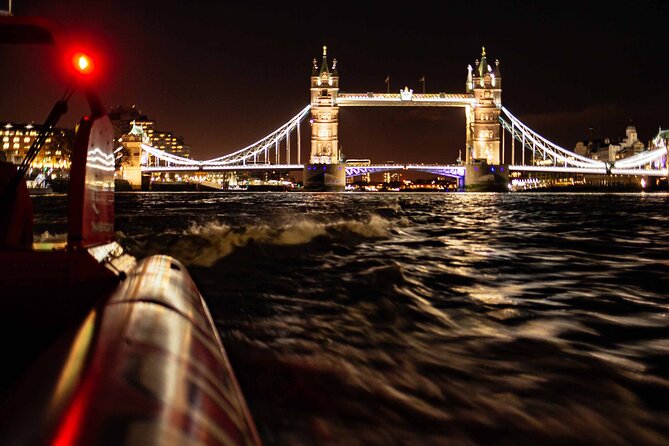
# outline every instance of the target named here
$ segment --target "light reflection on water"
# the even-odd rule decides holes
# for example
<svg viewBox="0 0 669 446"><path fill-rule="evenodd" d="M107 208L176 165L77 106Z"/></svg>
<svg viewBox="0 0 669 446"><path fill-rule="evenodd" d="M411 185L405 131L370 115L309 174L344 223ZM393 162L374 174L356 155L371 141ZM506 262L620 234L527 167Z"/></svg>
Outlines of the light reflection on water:
<svg viewBox="0 0 669 446"><path fill-rule="evenodd" d="M210 306L264 441L268 444L536 444L669 444L669 304L666 291L669 284L669 196L665 194L310 194L295 193L157 194L117 194L117 227L122 243L138 256L165 252L185 261ZM38 207L36 232L59 232L46 206ZM46 205L53 198L38 198Z"/></svg>

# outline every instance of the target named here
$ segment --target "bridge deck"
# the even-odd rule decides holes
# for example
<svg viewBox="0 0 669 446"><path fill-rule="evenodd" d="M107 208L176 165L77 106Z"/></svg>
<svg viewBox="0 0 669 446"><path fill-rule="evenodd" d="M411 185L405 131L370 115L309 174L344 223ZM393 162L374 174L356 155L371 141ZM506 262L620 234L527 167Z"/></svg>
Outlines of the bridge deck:
<svg viewBox="0 0 669 446"><path fill-rule="evenodd" d="M153 172L203 172L246 171L260 171L264 170L281 171L298 171L303 170L304 164L266 164L258 163L256 164L225 164L227 165L206 164L190 166L148 166L142 167L142 172L150 173Z"/></svg>
<svg viewBox="0 0 669 446"><path fill-rule="evenodd" d="M591 167L583 168L567 166L545 166L523 165L508 165L509 171L530 172L557 173L579 174L583 175L587 174L608 175L646 176L663 177L668 175L668 169L647 169L639 168L633 169L617 168L613 167L609 171L604 167Z"/></svg>
<svg viewBox="0 0 669 446"><path fill-rule="evenodd" d="M214 165L188 166L142 166L142 171L146 173L159 172L212 172L235 171L259 171L263 170L284 171L300 171L304 169L304 164L260 164L232 165ZM466 169L464 165L410 164L375 164L346 166L347 176L357 176L369 173L378 173L386 171L399 170L419 171L432 173L438 175L462 177ZM509 171L584 174L601 174L651 176L663 177L668 175L668 169L626 169L612 168L609 173L603 168L580 168L561 166L538 166L508 165Z"/></svg>
<svg viewBox="0 0 669 446"><path fill-rule="evenodd" d="M409 106L432 107L464 107L472 105L476 102L475 98L468 94L457 94L435 93L422 94L418 93L370 93L341 93L337 95L337 105L342 106Z"/></svg>

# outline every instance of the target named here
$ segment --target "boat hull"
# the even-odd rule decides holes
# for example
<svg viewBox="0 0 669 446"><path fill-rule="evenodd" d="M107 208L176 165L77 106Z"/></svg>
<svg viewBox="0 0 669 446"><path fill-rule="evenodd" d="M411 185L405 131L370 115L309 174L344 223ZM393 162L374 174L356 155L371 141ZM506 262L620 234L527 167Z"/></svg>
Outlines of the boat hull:
<svg viewBox="0 0 669 446"><path fill-rule="evenodd" d="M75 330L66 330L34 363L0 407L13 409L2 415L2 444L178 444L201 443L251 445L260 444L259 437L207 306L184 266L169 256L156 255L139 262L113 290L94 304L80 319Z"/></svg>

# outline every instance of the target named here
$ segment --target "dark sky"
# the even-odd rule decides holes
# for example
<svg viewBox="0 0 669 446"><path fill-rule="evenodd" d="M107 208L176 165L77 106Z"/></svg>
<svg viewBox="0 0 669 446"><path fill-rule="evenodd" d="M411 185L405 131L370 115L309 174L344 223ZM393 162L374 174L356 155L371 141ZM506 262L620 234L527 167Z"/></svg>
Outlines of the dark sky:
<svg viewBox="0 0 669 446"><path fill-rule="evenodd" d="M395 8L390 2L284 2L168 1L14 0L14 15L42 15L89 39L102 57L100 94L107 105L134 104L156 121L158 127L184 136L199 160L231 152L262 137L286 121L308 103L311 60L320 57L322 44L328 45L330 58L337 57L342 92L385 91L384 78L389 74L393 92L405 86L420 91L419 77L426 75L427 91L463 93L467 64L473 64L485 44L490 59L499 59L503 82L503 104L527 124L549 139L572 149L577 140L587 138L592 126L594 137L623 136L630 119L645 142L661 127L669 127L668 1L615 2L469 1L406 2ZM464 112L460 109L344 108L340 120L340 142L347 157L370 157L375 161L453 162L464 142ZM41 121L64 88L44 65L40 50L28 57L3 49L0 120ZM19 78L11 67L18 64L31 69L31 76ZM70 125L78 119L76 102L63 123ZM308 126L303 131L303 160L308 150Z"/></svg>

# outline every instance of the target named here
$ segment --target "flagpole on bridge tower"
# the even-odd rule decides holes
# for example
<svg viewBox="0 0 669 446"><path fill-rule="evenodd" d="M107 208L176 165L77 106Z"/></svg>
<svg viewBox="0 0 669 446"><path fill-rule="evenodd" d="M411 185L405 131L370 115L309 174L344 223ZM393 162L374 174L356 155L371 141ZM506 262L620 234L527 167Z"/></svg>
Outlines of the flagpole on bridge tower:
<svg viewBox="0 0 669 446"><path fill-rule="evenodd" d="M387 93L390 93L390 77L388 74L385 80L385 82L387 86Z"/></svg>
<svg viewBox="0 0 669 446"><path fill-rule="evenodd" d="M425 93L425 75L424 75L419 79L419 83L422 83L423 88L422 91L424 95Z"/></svg>

